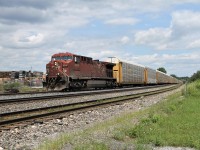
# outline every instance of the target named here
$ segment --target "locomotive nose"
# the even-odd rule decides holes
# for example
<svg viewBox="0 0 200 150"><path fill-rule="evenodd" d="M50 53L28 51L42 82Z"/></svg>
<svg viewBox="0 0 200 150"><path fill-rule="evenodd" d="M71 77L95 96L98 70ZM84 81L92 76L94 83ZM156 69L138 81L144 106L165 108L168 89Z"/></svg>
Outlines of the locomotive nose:
<svg viewBox="0 0 200 150"><path fill-rule="evenodd" d="M48 71L49 76L53 77L57 77L55 76L60 75L60 70L62 70L62 62L54 61L52 63L51 61L47 67L47 69L49 72Z"/></svg>

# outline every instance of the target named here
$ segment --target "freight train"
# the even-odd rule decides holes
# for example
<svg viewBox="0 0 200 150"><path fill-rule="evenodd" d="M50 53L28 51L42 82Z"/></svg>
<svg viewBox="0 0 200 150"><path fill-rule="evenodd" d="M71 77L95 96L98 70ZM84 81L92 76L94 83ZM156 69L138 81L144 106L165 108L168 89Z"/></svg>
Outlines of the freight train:
<svg viewBox="0 0 200 150"><path fill-rule="evenodd" d="M146 67L139 65L132 64L120 61L114 63L96 60L94 60L90 57L83 56L70 53L66 52L67 53L59 53L53 55L50 62L46 66L46 80L43 85L49 90L68 90L77 89L96 88L94 89L101 88L110 88L121 87L127 85L145 85L156 84L179 83L180 81L159 71Z"/></svg>

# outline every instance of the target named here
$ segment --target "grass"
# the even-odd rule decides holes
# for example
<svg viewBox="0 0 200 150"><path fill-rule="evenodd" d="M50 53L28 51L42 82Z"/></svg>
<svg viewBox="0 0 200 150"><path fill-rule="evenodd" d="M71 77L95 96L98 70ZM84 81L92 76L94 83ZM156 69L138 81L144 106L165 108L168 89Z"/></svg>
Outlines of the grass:
<svg viewBox="0 0 200 150"><path fill-rule="evenodd" d="M136 140L140 144L151 144L155 146L161 146L190 147L200 149L200 114L200 97L199 99L200 91L200 81L196 81L196 82L189 85L188 90L188 95L185 97L181 97L177 95L171 97L169 101L165 102L164 105L160 105L155 109L151 109L147 118L143 119L136 127L130 128L125 131L126 135Z"/></svg>
<svg viewBox="0 0 200 150"><path fill-rule="evenodd" d="M76 150L109 150L109 149L105 144L100 142L90 141L89 143L85 143L81 145L76 146L75 149Z"/></svg>
<svg viewBox="0 0 200 150"><path fill-rule="evenodd" d="M28 86L21 86L19 89L20 92L42 92L46 90L45 88L37 88L39 89L35 88L32 88Z"/></svg>
<svg viewBox="0 0 200 150"><path fill-rule="evenodd" d="M12 83L8 83L0 84L0 92L4 92L11 89L16 89L20 91L18 92L40 92L45 91L45 88L37 88L39 89L32 88L28 86L26 86L18 82L14 82Z"/></svg>
<svg viewBox="0 0 200 150"><path fill-rule="evenodd" d="M165 146L186 147L190 147L200 149L200 109L200 81L196 81L195 83L188 85L187 90L183 90L166 98L167 100L155 105L150 108L137 112L131 113L127 113L106 121L102 123L99 123L90 128L74 133L63 135L56 139L51 140L44 143L37 149L44 150L59 150L63 148L65 144L70 144L74 149L79 150L92 149L96 149L100 150L109 149L109 145L114 141L118 141L124 145L119 149L128 149L130 145L139 150L145 150L152 149L152 146Z"/></svg>
<svg viewBox="0 0 200 150"><path fill-rule="evenodd" d="M58 139L54 140L50 139L45 140L40 146L39 149L42 150L51 150L49 149L53 150L57 150L62 149L62 148L66 143L67 140L68 142L70 138L71 137L65 134L61 134Z"/></svg>

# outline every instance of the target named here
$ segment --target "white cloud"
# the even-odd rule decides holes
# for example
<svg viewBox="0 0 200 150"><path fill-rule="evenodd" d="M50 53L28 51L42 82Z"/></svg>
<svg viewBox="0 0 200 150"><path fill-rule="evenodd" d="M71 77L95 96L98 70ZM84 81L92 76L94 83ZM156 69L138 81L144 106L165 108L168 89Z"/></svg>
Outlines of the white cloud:
<svg viewBox="0 0 200 150"><path fill-rule="evenodd" d="M133 25L137 23L138 21L138 19L132 18L116 18L118 19L113 19L105 21L106 24L119 25Z"/></svg>
<svg viewBox="0 0 200 150"><path fill-rule="evenodd" d="M34 48L42 45L40 44L43 44L44 38L44 34L40 33L36 32L38 31L30 30L20 30L16 31L11 39L13 43L13 47L14 46L17 48Z"/></svg>
<svg viewBox="0 0 200 150"><path fill-rule="evenodd" d="M137 44L149 45L159 50L172 49L181 49L196 48L200 48L199 42L200 34L200 19L199 21L200 16L200 12L184 11L177 11L173 13L172 14L172 20L170 26L167 28L151 28L147 30L142 30L135 33L134 42Z"/></svg>
<svg viewBox="0 0 200 150"><path fill-rule="evenodd" d="M130 38L126 36L123 36L121 39L122 44L127 44L130 40Z"/></svg>
<svg viewBox="0 0 200 150"><path fill-rule="evenodd" d="M186 48L200 48L200 39L196 39L198 40L194 40L193 42L189 43L188 47Z"/></svg>
<svg viewBox="0 0 200 150"><path fill-rule="evenodd" d="M177 11L172 13L172 28L174 28L180 30L183 28L184 29L193 30L199 29L200 27L200 12L190 11L186 10L184 11ZM184 30L186 31L188 30Z"/></svg>
<svg viewBox="0 0 200 150"><path fill-rule="evenodd" d="M166 43L167 43L171 35L171 30L167 28L166 29L164 28L152 28L147 30L141 31L140 31L135 34L134 41L137 44L147 44L151 46L156 47L158 49L165 49L167 47Z"/></svg>
<svg viewBox="0 0 200 150"><path fill-rule="evenodd" d="M38 43L39 43L43 41L44 37L44 35L40 33L39 33L35 35L32 35L26 38L28 39L30 43L35 43L33 44Z"/></svg>

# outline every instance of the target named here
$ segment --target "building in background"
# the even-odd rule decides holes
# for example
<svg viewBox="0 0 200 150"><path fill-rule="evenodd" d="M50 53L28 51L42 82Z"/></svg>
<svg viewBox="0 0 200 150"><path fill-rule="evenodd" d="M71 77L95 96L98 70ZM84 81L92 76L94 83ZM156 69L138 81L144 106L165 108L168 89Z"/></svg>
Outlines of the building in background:
<svg viewBox="0 0 200 150"><path fill-rule="evenodd" d="M43 72L37 71L30 72L32 71L19 70L21 71L0 71L0 84L14 82L18 82L24 85L34 87L39 87L43 85L43 80L45 76L44 76Z"/></svg>

